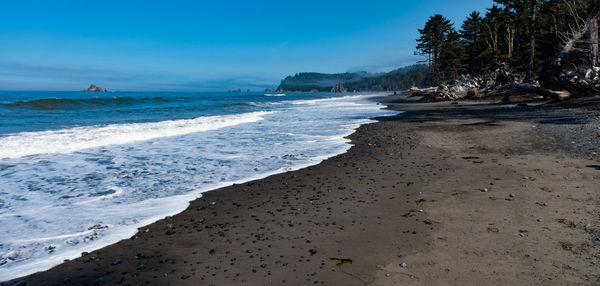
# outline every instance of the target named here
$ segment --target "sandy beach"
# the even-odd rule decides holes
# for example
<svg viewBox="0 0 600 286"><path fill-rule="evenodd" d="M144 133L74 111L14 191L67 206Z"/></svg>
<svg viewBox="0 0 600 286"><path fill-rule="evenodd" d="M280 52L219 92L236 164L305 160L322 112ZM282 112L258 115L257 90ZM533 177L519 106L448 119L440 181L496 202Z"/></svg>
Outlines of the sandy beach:
<svg viewBox="0 0 600 286"><path fill-rule="evenodd" d="M379 122L362 126L350 137L354 145L347 153L329 159L315 166L205 193L183 212L141 228L136 236L64 263L52 269L8 282L1 285L393 285L600 285L600 156L596 153L600 145L600 110L588 108L591 102L575 100L568 104L530 104L467 102L417 103L402 96L392 96L379 99L392 109L406 111L396 116L379 118Z"/></svg>

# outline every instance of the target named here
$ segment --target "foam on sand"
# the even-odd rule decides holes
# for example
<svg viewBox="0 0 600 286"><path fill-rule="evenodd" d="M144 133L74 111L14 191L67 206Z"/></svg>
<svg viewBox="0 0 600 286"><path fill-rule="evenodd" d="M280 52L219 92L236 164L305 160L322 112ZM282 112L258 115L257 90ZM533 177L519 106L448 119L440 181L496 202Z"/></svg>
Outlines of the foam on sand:
<svg viewBox="0 0 600 286"><path fill-rule="evenodd" d="M170 215L183 211L191 201L207 191L317 164L327 158L346 152L351 146L346 137L362 124L371 122L370 117L397 113L392 111L381 110L381 106L367 100L368 96L352 96L323 100L283 101L270 112L259 112L147 123L82 127L53 131L22 133L10 135L23 146L12 144L13 151L4 155L22 154L0 160L0 186L7 195L0 198L0 282L51 268L64 260L78 258L83 250L88 252L130 237L135 234L138 228Z"/></svg>

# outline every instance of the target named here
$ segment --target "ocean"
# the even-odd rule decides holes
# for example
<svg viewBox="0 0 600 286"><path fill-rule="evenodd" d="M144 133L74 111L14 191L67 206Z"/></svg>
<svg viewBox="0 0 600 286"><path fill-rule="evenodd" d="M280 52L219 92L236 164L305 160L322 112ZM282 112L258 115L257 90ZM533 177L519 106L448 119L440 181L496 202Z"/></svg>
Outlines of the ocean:
<svg viewBox="0 0 600 286"><path fill-rule="evenodd" d="M316 164L325 159L346 152L351 146L345 137L362 124L372 122L372 117L396 114L371 100L372 94L235 93L153 92L40 92L0 91L0 230L0 282L50 268L64 261L132 236L140 227L184 210L190 201L201 196L202 192Z"/></svg>

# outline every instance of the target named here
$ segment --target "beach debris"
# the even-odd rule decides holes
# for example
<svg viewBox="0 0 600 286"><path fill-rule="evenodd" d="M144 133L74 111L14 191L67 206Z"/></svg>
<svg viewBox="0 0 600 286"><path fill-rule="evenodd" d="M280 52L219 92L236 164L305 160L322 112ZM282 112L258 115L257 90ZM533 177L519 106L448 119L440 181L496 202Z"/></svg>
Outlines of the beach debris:
<svg viewBox="0 0 600 286"><path fill-rule="evenodd" d="M412 217L415 215L413 214L415 211L416 210L412 209L411 210L403 215L401 216L406 217ZM421 212L420 209L419 212Z"/></svg>
<svg viewBox="0 0 600 286"><path fill-rule="evenodd" d="M212 206L216 205L216 202L212 201L214 202L209 202L209 205Z"/></svg>
<svg viewBox="0 0 600 286"><path fill-rule="evenodd" d="M399 265L400 267L405 268L407 267L407 263L403 262L402 261Z"/></svg>
<svg viewBox="0 0 600 286"><path fill-rule="evenodd" d="M469 160L475 160L480 159L480 157L474 156L464 156L466 157L462 157L462 159Z"/></svg>
<svg viewBox="0 0 600 286"><path fill-rule="evenodd" d="M537 220L538 222L542 222L544 220L542 218L538 218Z"/></svg>
<svg viewBox="0 0 600 286"><path fill-rule="evenodd" d="M312 255L316 254L317 252L318 251L314 248L310 248L308 252Z"/></svg>
<svg viewBox="0 0 600 286"><path fill-rule="evenodd" d="M488 189L487 188L483 188L482 187L481 192L488 192Z"/></svg>
<svg viewBox="0 0 600 286"><path fill-rule="evenodd" d="M94 281L95 286L96 285L104 285L105 283L104 278L102 277L99 278Z"/></svg>
<svg viewBox="0 0 600 286"><path fill-rule="evenodd" d="M140 253L139 253L134 256L134 257L136 260L145 259L149 259L155 257L152 255L148 255Z"/></svg>
<svg viewBox="0 0 600 286"><path fill-rule="evenodd" d="M425 219L423 222L426 224L431 225L432 223L429 219Z"/></svg>
<svg viewBox="0 0 600 286"><path fill-rule="evenodd" d="M328 258L328 261L337 261L336 266L341 266L345 264L352 264L352 259L342 258L335 258L331 257L333 258Z"/></svg>
<svg viewBox="0 0 600 286"><path fill-rule="evenodd" d="M210 255L214 255L216 251L214 249L210 249L209 252Z"/></svg>
<svg viewBox="0 0 600 286"><path fill-rule="evenodd" d="M122 259L117 259L115 260L110 264L114 266L115 265L121 264L123 261Z"/></svg>
<svg viewBox="0 0 600 286"><path fill-rule="evenodd" d="M523 176L522 179L527 180L530 178L527 176Z"/></svg>
<svg viewBox="0 0 600 286"><path fill-rule="evenodd" d="M514 198L515 196L515 194L511 193L510 192L509 197Z"/></svg>
<svg viewBox="0 0 600 286"><path fill-rule="evenodd" d="M520 238L521 237L525 237L525 234L523 233L519 233Z"/></svg>
<svg viewBox="0 0 600 286"><path fill-rule="evenodd" d="M386 277L390 277L392 275L390 273L386 273L385 275Z"/></svg>
<svg viewBox="0 0 600 286"><path fill-rule="evenodd" d="M573 221L564 218L560 218L556 220L557 222L565 225L566 226L570 228L577 228L577 224Z"/></svg>

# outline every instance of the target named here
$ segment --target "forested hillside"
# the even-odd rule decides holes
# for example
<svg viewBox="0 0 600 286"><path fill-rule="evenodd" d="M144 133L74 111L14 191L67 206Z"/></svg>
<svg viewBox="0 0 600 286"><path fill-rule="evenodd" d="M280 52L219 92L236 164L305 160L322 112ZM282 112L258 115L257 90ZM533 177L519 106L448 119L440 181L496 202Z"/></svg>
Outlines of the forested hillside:
<svg viewBox="0 0 600 286"><path fill-rule="evenodd" d="M422 87L430 84L429 71L427 65L413 65L385 73L374 74L365 72L353 73L326 74L322 73L299 73L293 76L289 76L282 80L278 90L281 91L295 91L308 92L312 91L327 92L332 91L340 82L347 91L390 91L407 89L413 86L417 86Z"/></svg>

